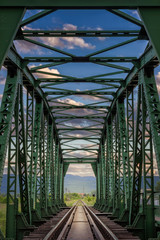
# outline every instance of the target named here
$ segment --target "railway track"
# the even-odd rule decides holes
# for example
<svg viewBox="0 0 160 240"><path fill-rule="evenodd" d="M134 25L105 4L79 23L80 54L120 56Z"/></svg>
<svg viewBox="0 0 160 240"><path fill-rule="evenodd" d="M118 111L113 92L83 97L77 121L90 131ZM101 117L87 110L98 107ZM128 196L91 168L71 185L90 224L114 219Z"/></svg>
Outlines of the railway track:
<svg viewBox="0 0 160 240"><path fill-rule="evenodd" d="M112 220L108 218L105 214L102 214L93 208L86 206L83 201L79 201L71 208L62 210L60 213L44 223L44 224L34 230L30 235L23 238L25 240L120 240L140 240L140 238L136 236L133 236L131 232L129 232L123 227L116 223Z"/></svg>

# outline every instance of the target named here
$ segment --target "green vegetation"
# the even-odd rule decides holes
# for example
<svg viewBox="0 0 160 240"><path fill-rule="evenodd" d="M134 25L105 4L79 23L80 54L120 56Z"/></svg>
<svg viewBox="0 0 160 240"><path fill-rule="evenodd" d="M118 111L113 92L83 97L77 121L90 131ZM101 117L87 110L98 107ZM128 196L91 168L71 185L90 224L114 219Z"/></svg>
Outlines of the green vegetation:
<svg viewBox="0 0 160 240"><path fill-rule="evenodd" d="M76 202L79 200L81 200L85 202L88 206L93 206L95 203L96 199L97 198L89 194L84 194L84 195L76 193L65 193L64 196L64 202L65 202L67 206L71 206Z"/></svg>
<svg viewBox="0 0 160 240"><path fill-rule="evenodd" d="M0 195L0 228L3 234L5 235L5 231L6 219L6 207L7 197L3 195Z"/></svg>
<svg viewBox="0 0 160 240"><path fill-rule="evenodd" d="M158 181L155 187L155 191L159 193L160 191L160 181Z"/></svg>
<svg viewBox="0 0 160 240"><path fill-rule="evenodd" d="M77 193L65 193L64 196L64 202L65 202L67 206L71 206L76 202L79 200L80 200L84 201L87 205L92 206L95 204L96 198L91 195L93 194L86 194L82 195ZM0 228L3 234L5 235L5 231L6 217L6 209L7 197L4 195L0 195ZM19 205L19 212L20 210L20 203Z"/></svg>
<svg viewBox="0 0 160 240"><path fill-rule="evenodd" d="M5 195L0 195L0 228L4 236L5 236L6 222L6 214L7 200L7 196ZM18 196L18 211L21 212L20 202L20 198Z"/></svg>

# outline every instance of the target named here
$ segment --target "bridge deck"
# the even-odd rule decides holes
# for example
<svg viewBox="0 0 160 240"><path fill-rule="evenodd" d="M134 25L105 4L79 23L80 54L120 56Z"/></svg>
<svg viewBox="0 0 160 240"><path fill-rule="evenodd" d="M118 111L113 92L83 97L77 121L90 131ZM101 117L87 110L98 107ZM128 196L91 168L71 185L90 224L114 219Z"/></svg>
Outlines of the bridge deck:
<svg viewBox="0 0 160 240"><path fill-rule="evenodd" d="M77 209L76 213L74 217L71 229L68 235L67 240L90 240L94 239L91 230L89 223L87 219L86 215L82 206L78 206Z"/></svg>

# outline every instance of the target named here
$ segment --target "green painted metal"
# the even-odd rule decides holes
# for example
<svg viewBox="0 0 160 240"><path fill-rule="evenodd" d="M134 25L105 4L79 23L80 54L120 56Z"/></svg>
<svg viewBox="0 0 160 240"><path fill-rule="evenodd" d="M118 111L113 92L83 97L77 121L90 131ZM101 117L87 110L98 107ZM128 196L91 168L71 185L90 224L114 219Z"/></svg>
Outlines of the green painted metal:
<svg viewBox="0 0 160 240"><path fill-rule="evenodd" d="M153 152L152 141L151 126L148 111L145 100L144 95L145 90L144 90L142 82L141 74L140 72L139 79L139 87L138 108L136 136L137 142L136 140L134 151L134 162L132 192L132 199L130 211L130 228L136 230L137 228L142 239L147 239L151 237L156 237L155 224L154 201L154 189L153 166ZM141 187L144 190L141 193ZM142 184L142 177L143 179L143 187ZM142 206L140 205L142 200Z"/></svg>
<svg viewBox="0 0 160 240"><path fill-rule="evenodd" d="M21 39L24 37L37 37L41 36L46 37L84 37L133 37L137 36L141 39L147 39L147 37L144 33L143 36L139 30L132 30L128 31L122 30L107 31L101 30L103 31L98 30L92 31L94 30L82 31L68 31L60 30L62 31L54 30L56 31L42 30L23 30L21 33L17 34L16 39ZM143 26L143 24L142 22L137 20L140 24L139 25Z"/></svg>
<svg viewBox="0 0 160 240"><path fill-rule="evenodd" d="M136 130L135 138L134 153L134 160L133 173L132 194L130 216L130 224L134 221L132 220L137 214L139 210L140 196L141 181L142 167L142 125L142 109L140 108L142 99L141 94L142 94L141 87L139 84L138 90L138 94L137 111Z"/></svg>
<svg viewBox="0 0 160 240"><path fill-rule="evenodd" d="M154 0L151 2L148 0L137 0L136 2L133 0L129 1L131 2L127 2L124 0L119 0L114 2L110 0L106 2L105 0L98 2L94 0L92 3L90 0L85 1L83 0L81 1L79 0L75 2L74 0L70 0L66 2L65 0L61 0L58 2L51 2L48 0L46 2L35 0L33 5L33 2L29 2L26 0L25 0L22 2L19 0L13 3L12 0L8 0L6 1L2 0L0 6L7 6L5 7L12 6L23 6L33 9L38 8L36 9L40 8L44 9L45 8L50 8L54 7L62 9L65 8L65 9L69 8L73 9L82 8L82 9L87 8L105 9L106 7L113 8L120 8L120 9L124 8L128 8L147 7L151 7L151 6L155 7L159 7L160 5L159 1L158 0Z"/></svg>
<svg viewBox="0 0 160 240"><path fill-rule="evenodd" d="M20 82L21 73L17 69L17 72L13 73L11 72L13 71L8 71L7 79L6 82L3 95L1 106L0 115L0 186L1 184L5 161L7 148L9 135L10 134L10 130L12 119L13 114L15 106L16 96L17 94L18 82Z"/></svg>
<svg viewBox="0 0 160 240"><path fill-rule="evenodd" d="M101 53L106 52L110 50L114 49L121 46L131 43L137 40L139 38L136 37L134 38L133 38L129 40L116 44L107 48L103 49L99 51L97 51L91 54L88 54L87 57L90 57Z"/></svg>
<svg viewBox="0 0 160 240"><path fill-rule="evenodd" d="M127 148L127 137L126 124L125 115L124 102L120 102L120 100L117 104L117 110L119 122L120 138L120 143L122 155L123 163L123 170L124 188L125 202L125 206L126 210L128 208L129 192L129 173L128 169L129 169L128 163Z"/></svg>
<svg viewBox="0 0 160 240"><path fill-rule="evenodd" d="M69 165L70 164L66 164L65 162L64 167L64 177L66 175Z"/></svg>
<svg viewBox="0 0 160 240"><path fill-rule="evenodd" d="M35 21L51 13L56 10L45 10L43 11L42 11L36 14L31 17L28 18L22 21L23 22L19 25L22 27L33 22L34 21Z"/></svg>
<svg viewBox="0 0 160 240"><path fill-rule="evenodd" d="M45 171L46 177L46 193L47 203L47 207L52 207L52 187L54 186L51 186L52 181L53 167L53 126L52 122L49 121L49 119L47 119L48 123L47 133L46 154L46 173Z"/></svg>
<svg viewBox="0 0 160 240"><path fill-rule="evenodd" d="M109 8L109 11L118 16L124 19L137 25L141 27L143 27L143 25L142 21L139 20L131 16L130 15L123 12L119 10L115 9L110 10Z"/></svg>
<svg viewBox="0 0 160 240"><path fill-rule="evenodd" d="M75 56L66 52L55 48L50 46L37 41L27 38L24 37L24 40L28 42L32 43L45 48L48 49L52 50L59 53L69 56L73 57Z"/></svg>
<svg viewBox="0 0 160 240"><path fill-rule="evenodd" d="M21 21L25 13L25 9L23 8L15 8L9 7L11 8L1 8L0 11L0 36L1 34L0 43L1 48L0 55L0 70L6 57L8 51L11 46L17 32Z"/></svg>
<svg viewBox="0 0 160 240"><path fill-rule="evenodd" d="M17 113L19 109L18 103L17 106L12 117L12 129L10 133L9 141L8 154L8 172L7 191L7 205L6 224L6 237L9 238L16 238L17 234L16 231L16 227L17 227L15 219L18 212L18 208L17 189L17 181L18 175L17 177L18 159L18 140L19 140L17 136L17 127L16 123L17 119Z"/></svg>
<svg viewBox="0 0 160 240"><path fill-rule="evenodd" d="M153 68L150 69L148 71L147 68L145 72L142 73L145 75L141 75L141 78L143 82L145 96L146 100L146 104L148 109L148 112L150 120L152 134L153 138L154 146L156 157L159 173L160 174L160 133L160 127L159 123L160 115L160 104L157 87L156 84L153 71Z"/></svg>
<svg viewBox="0 0 160 240"><path fill-rule="evenodd" d="M32 228L32 225L54 213L64 206L63 196L64 192L64 178L70 164L91 164L93 170L96 177L97 186L95 207L99 210L112 213L112 217L118 219L119 223L126 226L143 239L156 238L159 226L155 218L154 187L154 174L153 169L155 156L160 175L160 103L154 75L154 68L158 66L158 60L160 56L158 26L160 4L158 0L140 0L127 2L123 0L115 1L67 1L61 0L57 2L41 1L30 2L25 0L21 1L0 0L1 14L0 21L4 23L0 28L2 35L2 48L0 60L8 70L7 78L3 95L0 113L0 179L2 179L7 148L8 148L7 224L7 238L22 240L25 231ZM86 31L40 30L27 30L22 27L44 17L57 10L65 8L79 9L86 8L105 9L125 20L135 24L135 30L99 30ZM91 53L85 56L77 56L62 50L53 47L31 37L127 37L127 39L121 42ZM101 74L79 78L45 71L45 68L50 68L69 63L87 63L105 66L112 69ZM138 40L150 40L142 56L138 58L135 56L129 57L97 57L96 55L124 46ZM62 57L38 56L30 56L23 58L18 55L14 47L10 48L14 39L23 40L44 48L52 53L56 52L62 54ZM63 102L63 98L71 95L97 97L99 101L79 106L67 102ZM81 91L71 90L57 84L72 83L102 84L102 88L97 87ZM25 8L36 10L36 6L43 10L21 22ZM125 8L133 9L138 8L142 21L136 19L122 10ZM85 115L75 115L68 112L77 109L93 112ZM88 122L88 126L84 125L80 128L71 125L76 120ZM33 73L45 74L43 78L34 78ZM86 132L86 135L76 136L77 131ZM75 145L83 140L87 147ZM19 181L20 198L18 200L17 181ZM36 62L36 66L29 69L27 65ZM26 96L26 111L22 100ZM126 67L125 63L132 63L133 67ZM122 75L127 77L114 77L118 74ZM137 97L135 86L139 88ZM25 87L27 94L27 97L23 91ZM135 109L134 101L138 101ZM20 214L18 206L22 209ZM5 28L10 24L10 29Z"/></svg>
<svg viewBox="0 0 160 240"><path fill-rule="evenodd" d="M107 211L112 210L113 206L113 192L112 190L114 186L114 171L113 154L113 138L112 123L112 119L107 125L107 144L108 152L107 156L108 168L108 175L109 173L108 180L108 187L109 189L107 191L107 196L108 194L107 198L108 202L107 203Z"/></svg>
<svg viewBox="0 0 160 240"><path fill-rule="evenodd" d="M47 145L48 135L47 137L48 131L48 122L46 118L47 117L43 115L42 117L41 128L41 132L40 136L41 140L40 139L41 156L40 160L41 172L41 177L40 182L41 180L40 196L40 200L41 214L42 218L43 216L44 218L47 213L47 175L49 175L49 172L45 170L49 169L48 168L48 161L49 159L47 157Z"/></svg>
<svg viewBox="0 0 160 240"><path fill-rule="evenodd" d="M34 118L34 90L30 92L28 90L27 93L27 99L26 122L26 139L27 157L27 161L28 177L29 195L31 196L32 188L32 181L33 163L33 148L34 144L33 139L33 134ZM32 207L32 199L30 196L30 203Z"/></svg>
<svg viewBox="0 0 160 240"><path fill-rule="evenodd" d="M128 168L129 186L129 196L131 196L131 194L132 188L131 190L132 185L133 169L133 165L134 155L133 157L134 149L134 143L135 145L134 138L134 125L135 127L134 118L134 105L135 107L134 100L134 95L132 90L131 94L127 89L126 95L126 99L127 121L127 145L128 163Z"/></svg>
<svg viewBox="0 0 160 240"><path fill-rule="evenodd" d="M36 102L35 111L34 121L33 138L33 166L32 171L33 169L32 176L32 194L33 204L33 208L35 208L36 191L37 185L36 181L38 180L39 183L39 176L38 178L40 172L39 171L40 164L39 161L39 153L41 148L40 147L40 129L41 125L42 111L42 102L38 103L39 102Z"/></svg>
<svg viewBox="0 0 160 240"><path fill-rule="evenodd" d="M142 20L144 24L146 31L147 32L151 42L157 54L159 61L160 59L160 48L158 39L157 34L160 30L159 24L156 23L159 22L160 10L159 8L148 8L150 9L144 8L143 7L138 9Z"/></svg>
<svg viewBox="0 0 160 240"><path fill-rule="evenodd" d="M21 83L19 85L17 100L17 105L19 106L17 114L16 124L18 143L18 171L19 179L20 193L21 203L20 201L21 206L21 210L26 219L29 224L31 223L31 216L30 197L28 187L28 183L27 164L27 160L26 143L25 126L24 117L23 98L23 91L22 80Z"/></svg>
<svg viewBox="0 0 160 240"><path fill-rule="evenodd" d="M118 218L122 209L122 207L124 203L124 193L123 195L124 190L123 181L124 183L123 176L123 163L121 155L121 151L120 142L119 132L118 115L116 114L113 121L114 125L114 130L113 134L114 142L113 146L114 154L114 180L113 199L113 216L117 217Z"/></svg>
<svg viewBox="0 0 160 240"><path fill-rule="evenodd" d="M12 122L9 141L8 156L8 177L7 200L7 206L6 229L6 234L7 238L21 239L26 226L26 229L31 222L30 196L28 189L27 168L26 153L26 149L24 129L24 116L22 96L22 86L19 82L18 88L15 108L14 113L12 117ZM17 183L19 177L20 206L21 212L19 213L18 201L17 190ZM24 227L23 231L20 226ZM19 221L17 217L17 216L19 216ZM17 219L15 222L15 217Z"/></svg>

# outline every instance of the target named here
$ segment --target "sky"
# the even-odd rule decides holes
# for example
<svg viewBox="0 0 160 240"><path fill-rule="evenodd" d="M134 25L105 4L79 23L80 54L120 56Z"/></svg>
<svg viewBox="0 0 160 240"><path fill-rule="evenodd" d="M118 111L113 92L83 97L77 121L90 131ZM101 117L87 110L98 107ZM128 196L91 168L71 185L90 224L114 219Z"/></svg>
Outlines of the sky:
<svg viewBox="0 0 160 240"><path fill-rule="evenodd" d="M139 30L140 27L117 16L105 10L58 10L42 18L23 27L22 30ZM55 38L51 37L40 37L36 38L30 37L30 39L56 48L76 56L85 56L92 53L133 38L129 37L117 38L113 37L101 37L97 38L81 37L64 37L66 38L59 37ZM93 63L68 63L61 65L42 69L43 71L58 75L53 75L52 78L56 77L63 78L60 75L70 76L75 78L82 78L102 74L115 72L115 68L95 64ZM97 57L140 57L147 45L148 41L144 40L139 40L115 49L95 55ZM64 57L65 55L36 45L27 41L19 40L15 40L14 44L19 54L23 57L32 57L36 56L41 57ZM56 101L49 104L53 106L57 105L61 106L64 104L72 104L76 106L82 106L86 104L97 104L105 100L88 95L73 95L65 96L54 95ZM79 83L73 82L56 85L57 90L54 89L55 92L63 89L81 91L97 89L102 89L105 87L101 84L87 83ZM67 173L70 174L82 176L93 176L94 174L90 165L76 164L71 164ZM98 123L88 120L84 120L76 119L61 123L67 127L92 127ZM74 116L84 116L88 114L101 114L102 117L107 115L104 109L102 112L88 109L66 110L65 114L70 114ZM94 140L94 144L87 141L77 140L69 143L69 147L67 143L64 148L75 147L82 148L88 146L88 148L98 148L97 144L99 140ZM80 151L71 152L68 156L75 157L97 157L97 151L93 150L90 152L79 150ZM2 97L6 76L6 70L4 66L0 72L0 101ZM76 130L72 135L68 133L69 136L81 137L82 136L93 136L93 133L89 134L88 132ZM140 19L137 10L121 10L137 19ZM39 10L28 10L25 15L23 20L24 20L41 11ZM160 89L160 68L156 67L155 74L159 91ZM50 78L50 75L39 73L34 73L35 78ZM128 73L122 73L114 75L115 78L120 78L125 79ZM120 63L120 65L131 69L133 65L132 63ZM42 63L32 63L28 65L30 69L40 65ZM55 116L64 114L62 112L54 112ZM99 122L99 127L103 127L103 122ZM26 103L25 98L25 89L24 92L24 107ZM61 126L60 121L57 121L57 126ZM42 89L45 91L51 91L51 89ZM105 106L110 103L99 104ZM96 131L95 135L98 136L99 132ZM5 166L7 169L7 160ZM60 136L64 136L62 132Z"/></svg>

